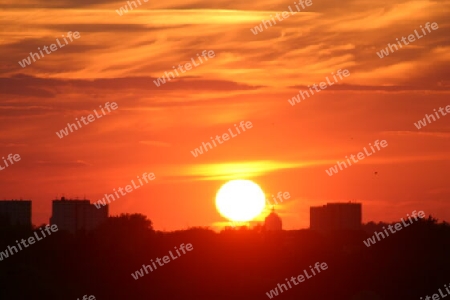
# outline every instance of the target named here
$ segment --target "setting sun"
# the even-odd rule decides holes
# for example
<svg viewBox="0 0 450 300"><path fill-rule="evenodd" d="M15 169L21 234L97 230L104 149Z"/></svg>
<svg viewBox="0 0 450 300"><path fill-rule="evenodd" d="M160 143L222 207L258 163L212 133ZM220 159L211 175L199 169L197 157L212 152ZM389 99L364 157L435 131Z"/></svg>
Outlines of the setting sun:
<svg viewBox="0 0 450 300"><path fill-rule="evenodd" d="M242 222L251 220L261 213L265 206L265 195L261 188L255 182L248 180L233 180L224 184L217 193L216 198L216 207L220 214L229 220Z"/></svg>

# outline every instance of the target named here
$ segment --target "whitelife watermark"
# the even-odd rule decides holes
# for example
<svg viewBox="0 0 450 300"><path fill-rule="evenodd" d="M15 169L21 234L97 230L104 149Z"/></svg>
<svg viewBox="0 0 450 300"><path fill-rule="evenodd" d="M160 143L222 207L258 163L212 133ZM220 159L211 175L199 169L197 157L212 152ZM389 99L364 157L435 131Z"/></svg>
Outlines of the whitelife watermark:
<svg viewBox="0 0 450 300"><path fill-rule="evenodd" d="M37 231L34 232L34 237L32 236L27 239L28 240L22 239L20 242L16 240L17 246L21 250L23 250L21 245L22 245L27 248L36 242L35 237L38 242L47 236L44 232L42 227L41 226L40 231L42 236L40 239ZM9 254L12 255L19 252L19 250L17 250L16 246L8 246L6 250L4 252L0 252L0 261L9 257ZM50 236L53 231L53 233L58 231L58 228L56 224L54 224L50 226L49 225L45 226L45 230ZM15 252L14 254L12 250L16 251ZM28 241L29 244L25 243Z"/></svg>
<svg viewBox="0 0 450 300"><path fill-rule="evenodd" d="M19 154L14 154L14 156L11 152L7 157L7 159L3 158L5 157L2 157L5 167L2 167L1 162L0 165L0 171L4 170L5 168L9 167L9 166L14 164L14 162L17 162L21 160L21 158ZM9 165L7 161L7 160L11 163Z"/></svg>
<svg viewBox="0 0 450 300"><path fill-rule="evenodd" d="M172 72L165 72L165 76L160 77L153 81L157 87L161 86L162 84L166 83L166 77L168 81L175 78L180 76L175 66L173 66L174 72L175 70L176 75ZM197 52L197 56L200 62L200 64L196 64L194 58L191 58L192 64L196 67L202 64L204 62L203 61L198 53ZM187 62L187 63L183 64L187 71L191 70L193 68L192 67L191 63ZM215 54L213 50L208 50L207 54L209 58L214 58ZM179 63L178 68L182 73L186 73L186 72L181 64L180 65ZM206 62L208 59L206 56L206 52L207 50L202 51L202 55ZM172 77L171 79L169 75L173 76Z"/></svg>
<svg viewBox="0 0 450 300"><path fill-rule="evenodd" d="M136 280L150 273L148 271L152 272L158 268L152 258L151 260L151 264L153 265L147 265L143 264L141 269L138 270L131 274L132 277ZM155 260L160 267L161 267L178 258L182 256L181 255L177 247L174 247L175 251L178 255L179 256L174 256L171 249L169 252L170 253L170 257L167 255L162 258L157 257ZM191 243L186 244L184 247L184 243L180 245L180 252L181 250L184 254L188 253L184 250L186 249L188 251L192 251L193 247ZM163 261L163 263L160 262Z"/></svg>
<svg viewBox="0 0 450 300"><path fill-rule="evenodd" d="M139 188L144 185L140 177L138 175L137 177L140 184L138 187L135 183L133 178L133 180L131 180L132 185L128 185L124 187L126 188L119 187L117 192L115 188L113 190L118 200L120 198L119 193L123 196L127 195L126 194L123 190L124 190L128 193L130 193L134 190ZM106 206L106 201L111 204L111 201L115 201L116 199L113 194L106 194L105 192L105 196L101 199L96 202L98 203L93 203L97 209L99 209L103 206ZM146 183L155 179L155 174L153 173L143 173L142 178L145 182Z"/></svg>
<svg viewBox="0 0 450 300"><path fill-rule="evenodd" d="M379 52L377 52L377 54L380 58L380 59L385 57L389 55L389 48L392 54L394 51L392 47L394 46L397 52L398 48L396 44L392 44L388 43L388 47L387 47ZM408 35L408 41L412 43L413 42L417 39L419 39L423 37L416 31L418 30L414 30L415 35L413 34ZM437 30L439 28L437 23L435 22L430 25L430 21L425 24L425 28L427 29L428 33L431 33L430 26L433 30ZM401 40L404 44L406 46L410 44L406 41L406 38L402 36ZM427 34L421 24L420 26L424 35L426 36ZM398 38L396 38L398 44L402 49L402 45L400 42Z"/></svg>
<svg viewBox="0 0 450 300"><path fill-rule="evenodd" d="M383 232L377 233L379 232L375 232L373 236L362 242L368 247L369 247L373 244L374 246L378 239L379 242L380 240L380 234L383 239L385 238ZM390 230L392 234L402 229L402 224L397 223L393 226L388 224L388 229ZM412 217L417 221L418 221L417 216L420 218L424 218L426 216L425 215L424 211L419 211L417 214L414 210L412 213ZM405 221L401 217L401 222L403 223L404 227L407 227L413 223L409 214L407 214L408 220L409 218L410 223L405 223ZM385 227L383 226L384 233L388 236L389 236L389 234ZM392 229L395 227L395 230Z"/></svg>
<svg viewBox="0 0 450 300"><path fill-rule="evenodd" d="M431 122L430 118L431 119L432 117L433 121L436 121L436 118L431 114L432 115L425 114L425 118L422 120L420 120L416 123L414 123L417 129L421 129L421 128L426 126L427 124L426 120L428 120L429 125ZM445 107L446 113L444 112L444 108L441 107L438 109L442 116L446 116L448 112L449 114L450 112L450 105L448 105ZM440 117L436 110L437 109L433 109L437 119L440 119Z"/></svg>
<svg viewBox="0 0 450 300"><path fill-rule="evenodd" d="M213 149L212 145L208 142L203 142L201 146L199 148L195 148L193 152L192 150L191 152L194 157L196 157L201 154L203 154L203 150L208 151L207 145L208 146L212 149ZM210 138L215 147L218 147L215 141L216 139L219 144L223 144L223 142L230 139L230 137L227 132L221 135L223 136L216 135L216 137L215 138L211 137ZM254 126L253 125L250 121L246 121L244 125L244 121L241 121L239 125L243 131L244 132L247 130L244 128L250 129ZM235 123L234 125L236 130L238 134L234 135L230 127L228 130L229 134L230 132L231 137L235 137L241 133L239 129ZM223 141L220 140L221 136L223 140Z"/></svg>
<svg viewBox="0 0 450 300"><path fill-rule="evenodd" d="M277 193L277 198L281 201L279 202L283 202L283 198L285 200L290 199L290 193L288 192L284 192L284 193L280 191L280 192ZM266 201L267 205L272 206L275 204L278 204L278 202L274 195L271 195L273 200L276 203L271 203L267 198Z"/></svg>
<svg viewBox="0 0 450 300"><path fill-rule="evenodd" d="M333 167L329 168L329 170L325 170L326 173L330 176L334 175L332 174L337 174L339 170L337 169L343 170L342 166L344 164L345 168L349 168L345 162L340 162L338 161L336 165ZM381 141L377 140L374 142L374 146L378 149L379 152L381 150L380 146L380 144L382 148L384 148L388 146L386 139ZM356 163L361 160L362 160L366 157L363 152L360 152L356 155L358 159L355 159L355 155L350 155L350 157L354 163ZM366 155L369 156L376 152L374 148L372 146L370 142L369 145L373 152L368 152L365 146L364 148L363 148ZM350 167L352 165L350 160L347 155L345 157Z"/></svg>
<svg viewBox="0 0 450 300"><path fill-rule="evenodd" d="M309 279L317 275L314 270L315 269L316 269L318 273L327 269L329 268L325 262L321 263L316 262L314 266L315 267L309 266L310 270L313 275L309 275L306 269L304 270L303 271L305 275L299 275L296 278L292 276L290 280L286 279L285 277L286 282L290 289L292 287L289 281L291 281L294 285L297 285L305 281L305 277L306 275L306 279ZM288 290L286 284L278 284L276 288L271 290L269 291L271 292L266 292L266 295L271 299L276 296L278 296L278 288L281 293L285 292L281 289L284 288L287 292ZM298 282L295 282L297 278Z"/></svg>
<svg viewBox="0 0 450 300"><path fill-rule="evenodd" d="M81 300L96 300L95 296L91 295L89 297L86 295L85 294ZM80 300L78 297L77 300Z"/></svg>
<svg viewBox="0 0 450 300"><path fill-rule="evenodd" d="M36 61L35 56L39 59L43 58L44 54L40 48L41 47L38 47L39 53L40 51L41 56L37 53L30 52L30 55L26 58L21 61L18 62L21 67L23 68L27 66L27 65L31 65L31 60L32 58L34 63ZM57 48L56 44L51 44L49 47L45 46L43 48L47 55L52 53L51 51L55 52L56 51L64 46L69 44L63 34L62 36L66 44L61 44L58 38L56 40L58 44L59 48ZM81 34L77 31L73 32L73 36L71 31L70 30L67 34L67 36L72 43L73 41L72 37L75 39L79 39ZM50 48L50 52L46 49Z"/></svg>
<svg viewBox="0 0 450 300"><path fill-rule="evenodd" d="M118 10L114 10L120 15L118 16L122 16L123 14L128 12L128 5L130 9L133 10L133 8L131 4L134 4L136 9L138 7L136 3L136 1L131 1L127 1L127 5L123 6L125 7L120 7L120 9ZM137 0L137 3L138 1L139 5L141 5L143 4L139 1L141 0ZM147 2L150 0L143 0L143 2Z"/></svg>
<svg viewBox="0 0 450 300"><path fill-rule="evenodd" d="M444 286L448 294L443 294L441 288L439 288L439 294L436 293L431 296L431 297L427 295L424 297L426 298L420 297L421 300L423 299L426 300L439 300L446 297L446 296L450 295L450 291L448 286L446 285L448 284L444 284Z"/></svg>
<svg viewBox="0 0 450 300"><path fill-rule="evenodd" d="M66 127L58 132L56 132L56 135L61 139L66 136L74 130L77 130L82 127L82 126L79 119L78 121L78 118L75 119L79 127L77 127L75 123L67 123L67 127ZM90 114L86 117L83 116L80 118L84 125L88 125L90 123L94 122L96 119L93 114ZM113 101L110 105L109 102L105 103L105 107L109 114L110 112L111 114L111 109L115 111L118 107L117 103ZM94 111L95 115L98 119L107 114L105 112L101 104L100 106L101 110L103 114L104 115L99 115L95 109ZM86 122L86 118L87 120L89 122Z"/></svg>
<svg viewBox="0 0 450 300"><path fill-rule="evenodd" d="M287 11L283 11L280 15L280 13L277 12L275 16L280 22L288 18L292 15L295 15L296 13L301 11L300 7L298 5L299 5L304 9L306 8L305 5L308 7L312 5L312 0L308 0L304 1L303 0L299 0L299 2L297 6L297 2L294 2L295 5L297 9L297 11L293 11L291 7L292 6L288 6L290 12L290 16ZM267 23L269 23L271 28L273 23L269 20L262 20L261 24L249 30L255 35L259 34L257 33L262 33L264 29L263 24L266 30L268 28ZM270 15L271 18L274 23L274 25L276 25L276 21L272 15ZM281 18L280 17L281 14Z"/></svg>
<svg viewBox="0 0 450 300"><path fill-rule="evenodd" d="M311 88L308 84L308 87L312 95L314 95L314 91L311 89L313 88L318 92L325 89L329 86L331 86L335 84L338 80L336 77L336 75L342 80L343 79L342 74L345 78L346 77L350 76L350 72L346 69L344 69L341 74L341 70L340 68L335 76L333 71L332 74L335 81L334 82L330 82L330 80L327 75L326 79L327 83L321 81L319 85L315 84L313 84ZM307 90L305 91L299 91L299 93L291 99L287 101L293 106L297 103L301 102L300 96L301 94L303 100L305 100L305 94L309 99L310 95ZM321 87L319 91L318 86Z"/></svg>

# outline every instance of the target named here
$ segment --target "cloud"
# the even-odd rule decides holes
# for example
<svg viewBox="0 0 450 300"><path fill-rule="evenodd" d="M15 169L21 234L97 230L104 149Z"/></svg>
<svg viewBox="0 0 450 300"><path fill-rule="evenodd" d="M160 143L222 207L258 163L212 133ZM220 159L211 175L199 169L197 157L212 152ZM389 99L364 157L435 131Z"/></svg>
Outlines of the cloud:
<svg viewBox="0 0 450 300"><path fill-rule="evenodd" d="M407 137L419 138L422 137L429 137L436 138L449 139L450 137L450 132L444 132L446 131L441 132L433 131L384 131L386 132L381 132L381 134L386 135L396 136Z"/></svg>
<svg viewBox="0 0 450 300"><path fill-rule="evenodd" d="M248 162L214 163L210 164L186 165L181 167L177 167L178 173L174 170L178 175L183 177L185 176L194 178L194 180L227 180L258 177L271 172L286 169L290 169L310 166L316 163L311 161L301 163L297 162L267 161L250 161Z"/></svg>
<svg viewBox="0 0 450 300"><path fill-rule="evenodd" d="M28 145L29 144L21 143L0 143L0 147L12 147L16 148L17 147L27 147Z"/></svg>
<svg viewBox="0 0 450 300"><path fill-rule="evenodd" d="M52 98L59 94L63 94L69 89L76 86L78 90L93 92L104 92L104 90L109 90L113 93L115 89L127 90L158 91L194 90L198 89L214 91L235 90L251 90L261 88L260 86L251 86L223 80L187 79L176 79L158 87L152 82L158 78L148 77L107 78L100 78L91 80L87 79L56 79L40 78L32 76L20 74L16 75L11 78L0 78L0 88L4 94L8 94L24 96L31 96Z"/></svg>
<svg viewBox="0 0 450 300"><path fill-rule="evenodd" d="M398 201L401 192L414 193L441 188L449 174L442 161L448 160L448 121L441 120L416 133L413 123L448 101L450 82L450 1L370 0L346 0L339 2L315 0L308 10L277 23L255 36L250 29L293 5L294 1L184 0L149 1L120 17L115 11L128 1L85 0L4 0L2 5L0 64L0 122L1 144L8 149L19 148L23 163L3 174L7 180L23 183L23 178L7 175L28 168L37 175L50 168L49 176L40 179L46 186L30 180L31 190L46 189L58 182L68 184L60 190L98 189L97 181L113 181L123 174L145 166L154 166L156 176L193 186L192 181L201 188L174 195L174 199L206 190L211 180L227 180L244 177L273 176L275 185L286 183L300 195L316 199L347 197L352 193L361 199L378 197L387 203ZM379 165L381 174L391 174L395 190L388 192L362 181L353 189L343 189L347 175L332 176L335 183L322 190L324 170L351 153L356 153L384 133L389 139L389 147L359 163L348 175ZM189 152L201 142L241 120L251 120L255 128L245 136L223 145L195 162ZM55 132L107 102L119 103L118 112L92 124L63 140L57 139ZM293 108L285 101L309 85L320 82L338 69L349 69L351 76ZM68 32L79 31L81 38L23 69L17 62ZM376 53L403 36L407 36L427 22L438 22L439 29L382 59ZM152 81L181 64L188 62L204 50L214 50L215 57L158 88ZM160 195L169 195L173 185L160 184L167 187ZM6 183L2 188L11 189Z"/></svg>
<svg viewBox="0 0 450 300"><path fill-rule="evenodd" d="M40 160L35 162L41 166L56 167L60 168L61 167L67 168L76 167L85 167L94 165L81 160L69 161L46 161Z"/></svg>

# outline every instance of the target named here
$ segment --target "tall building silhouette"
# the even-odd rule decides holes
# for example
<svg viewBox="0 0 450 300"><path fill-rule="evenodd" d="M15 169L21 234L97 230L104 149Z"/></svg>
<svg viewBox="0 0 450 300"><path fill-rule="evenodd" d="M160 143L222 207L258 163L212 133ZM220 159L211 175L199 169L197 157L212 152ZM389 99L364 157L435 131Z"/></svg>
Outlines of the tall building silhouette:
<svg viewBox="0 0 450 300"><path fill-rule="evenodd" d="M273 206L270 214L265 218L264 229L267 231L278 231L282 230L282 221L280 217L275 212L275 210Z"/></svg>
<svg viewBox="0 0 450 300"><path fill-rule="evenodd" d="M32 223L31 214L32 204L31 200L0 200L0 219L2 224L16 226L16 225L25 226L29 226L31 229Z"/></svg>
<svg viewBox="0 0 450 300"><path fill-rule="evenodd" d="M52 200L52 216L50 219L50 224L56 224L60 230L65 230L74 233L80 230L90 230L94 229L107 220L108 216L108 204L98 209L88 200L70 200L63 197L59 200Z"/></svg>
<svg viewBox="0 0 450 300"><path fill-rule="evenodd" d="M310 207L310 229L314 230L323 231L342 230L349 229L356 230L361 228L362 216L362 207L361 203L327 203L326 205L315 207Z"/></svg>

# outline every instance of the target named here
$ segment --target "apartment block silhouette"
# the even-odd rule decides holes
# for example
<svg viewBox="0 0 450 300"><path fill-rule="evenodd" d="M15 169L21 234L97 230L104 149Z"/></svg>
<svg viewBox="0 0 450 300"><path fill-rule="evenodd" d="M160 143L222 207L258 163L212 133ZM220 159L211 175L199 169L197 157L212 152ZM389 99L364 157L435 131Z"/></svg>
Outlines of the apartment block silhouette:
<svg viewBox="0 0 450 300"><path fill-rule="evenodd" d="M72 233L82 230L86 230L88 231L96 228L107 220L109 206L107 205L98 209L88 200L71 200L64 197L59 200L52 200L52 215L49 222L58 226L59 230L68 231Z"/></svg>
<svg viewBox="0 0 450 300"><path fill-rule="evenodd" d="M315 207L310 207L310 229L315 230L322 231L345 230L349 229L353 230L357 230L361 228L362 218L362 207L361 203L327 203L326 205Z"/></svg>

